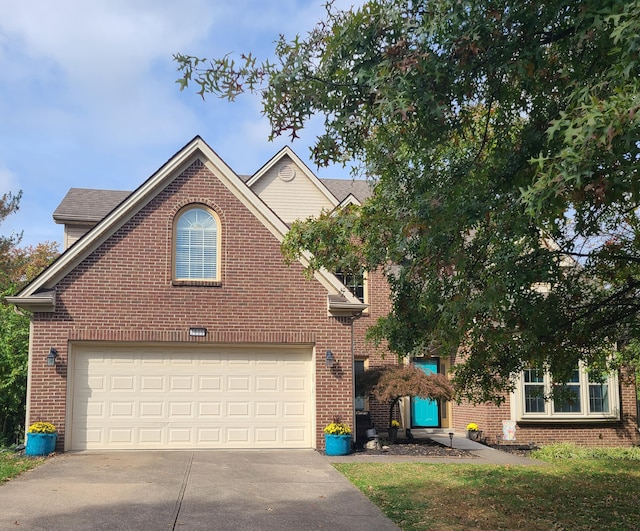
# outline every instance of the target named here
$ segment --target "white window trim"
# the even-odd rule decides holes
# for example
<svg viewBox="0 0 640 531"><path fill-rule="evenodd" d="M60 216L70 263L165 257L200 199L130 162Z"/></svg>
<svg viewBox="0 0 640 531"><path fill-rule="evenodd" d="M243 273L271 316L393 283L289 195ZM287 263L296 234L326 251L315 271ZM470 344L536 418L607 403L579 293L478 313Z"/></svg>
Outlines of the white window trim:
<svg viewBox="0 0 640 531"><path fill-rule="evenodd" d="M368 290L369 292L368 279L368 274L367 270L363 270L363 284L362 282L363 290L363 299L361 302L364 304L369 304L369 295ZM347 290L355 296L351 291L349 287L345 284L343 284ZM362 313L368 313L368 308ZM342 281L336 273L338 280Z"/></svg>
<svg viewBox="0 0 640 531"><path fill-rule="evenodd" d="M220 219L216 212L204 204L197 203L193 203L182 208L176 215L173 222L172 260L172 276L174 284L200 284L219 283L221 278L221 224ZM178 224L182 216L195 209L203 210L211 215L216 224L216 248L215 252L216 268L216 273L215 277L200 278L188 277L181 277L177 275L177 256Z"/></svg>
<svg viewBox="0 0 640 531"><path fill-rule="evenodd" d="M589 412L589 385L588 374L581 363L579 372L580 392L580 398L583 411L574 413L565 412L559 413L554 412L554 406L553 399L546 399L545 404L545 411L537 413L525 412L525 385L523 373L518 376L515 389L511 394L511 404L515 406L512 410L515 414L517 421L528 422L587 422L620 421L620 402L618 376L615 371L609 374L605 381L608 385L609 403L609 412ZM548 372L544 374L544 390L545 396L549 396L552 389L552 381Z"/></svg>

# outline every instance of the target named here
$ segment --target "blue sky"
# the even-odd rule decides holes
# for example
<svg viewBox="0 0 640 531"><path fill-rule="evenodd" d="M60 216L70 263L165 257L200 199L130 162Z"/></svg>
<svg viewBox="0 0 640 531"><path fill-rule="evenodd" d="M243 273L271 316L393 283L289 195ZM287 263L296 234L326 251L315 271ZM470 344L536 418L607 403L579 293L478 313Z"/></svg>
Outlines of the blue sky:
<svg viewBox="0 0 640 531"><path fill-rule="evenodd" d="M52 213L70 187L133 190L194 136L199 134L238 174L252 174L289 140L284 138L268 143L269 124L261 115L259 97L246 95L233 104L210 96L204 103L192 90L181 93L175 81L178 76L172 57L175 52L216 58L230 52L250 52L265 58L272 55L274 42L280 33L292 38L298 33L303 34L324 16L323 0L183 0L179 2L167 0L0 0L0 193L24 191L19 211L0 224L1 235L23 232L23 246L48 240L62 242L63 227L53 222ZM309 161L308 147L314 139L312 128L291 146L303 160ZM322 177L348 177L348 169L330 168L317 172ZM335 6L348 7L355 2L336 0Z"/></svg>

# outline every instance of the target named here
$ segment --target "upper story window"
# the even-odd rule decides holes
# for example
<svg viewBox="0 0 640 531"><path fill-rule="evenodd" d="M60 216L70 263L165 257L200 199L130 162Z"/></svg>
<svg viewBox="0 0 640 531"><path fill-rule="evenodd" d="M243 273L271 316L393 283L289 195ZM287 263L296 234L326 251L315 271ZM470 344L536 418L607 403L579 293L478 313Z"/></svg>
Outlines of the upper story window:
<svg viewBox="0 0 640 531"><path fill-rule="evenodd" d="M191 206L179 213L174 226L174 279L180 281L220 281L219 222L214 212L203 206Z"/></svg>
<svg viewBox="0 0 640 531"><path fill-rule="evenodd" d="M520 380L513 397L517 407L519 420L559 421L578 420L597 420L618 419L620 415L617 377L615 373L598 375L587 371L581 367L575 367L569 379L562 387L556 398L549 399L554 384L549 374L543 370L535 369L525 369L521 375Z"/></svg>
<svg viewBox="0 0 640 531"><path fill-rule="evenodd" d="M366 291L367 286L366 283L366 276L363 269L357 274L345 273L340 270L335 273L335 275L349 290L361 303L368 303L367 299L368 299Z"/></svg>

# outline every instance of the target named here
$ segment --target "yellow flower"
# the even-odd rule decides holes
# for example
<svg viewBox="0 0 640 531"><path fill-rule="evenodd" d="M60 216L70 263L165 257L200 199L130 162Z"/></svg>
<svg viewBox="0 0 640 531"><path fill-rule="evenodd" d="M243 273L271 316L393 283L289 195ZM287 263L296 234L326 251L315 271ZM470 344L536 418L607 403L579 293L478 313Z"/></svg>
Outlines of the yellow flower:
<svg viewBox="0 0 640 531"><path fill-rule="evenodd" d="M479 426L475 423L472 422L467 425L466 428L469 431L479 431Z"/></svg>
<svg viewBox="0 0 640 531"><path fill-rule="evenodd" d="M392 420L391 423L391 427L395 428L399 428L400 427L400 423L396 420Z"/></svg>
<svg viewBox="0 0 640 531"><path fill-rule="evenodd" d="M347 424L340 422L333 422L324 428L324 434L337 435L347 435L351 434L351 428Z"/></svg>
<svg viewBox="0 0 640 531"><path fill-rule="evenodd" d="M56 429L54 425L50 423L46 422L34 422L28 429L28 433L55 433Z"/></svg>

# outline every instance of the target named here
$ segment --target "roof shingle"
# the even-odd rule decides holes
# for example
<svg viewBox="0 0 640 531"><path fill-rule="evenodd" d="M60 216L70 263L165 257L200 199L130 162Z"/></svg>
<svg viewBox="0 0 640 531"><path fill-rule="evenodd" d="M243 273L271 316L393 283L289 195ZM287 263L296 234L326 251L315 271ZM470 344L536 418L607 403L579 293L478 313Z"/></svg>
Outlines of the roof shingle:
<svg viewBox="0 0 640 531"><path fill-rule="evenodd" d="M53 218L56 223L79 222L97 222L101 220L131 194L131 191L106 190L101 190L81 188L71 188L67 193L53 214Z"/></svg>

